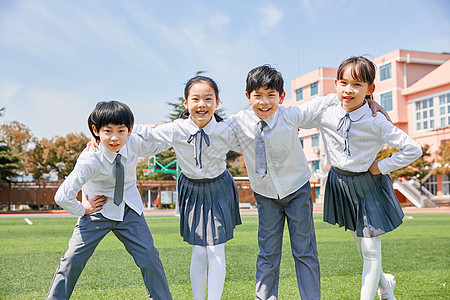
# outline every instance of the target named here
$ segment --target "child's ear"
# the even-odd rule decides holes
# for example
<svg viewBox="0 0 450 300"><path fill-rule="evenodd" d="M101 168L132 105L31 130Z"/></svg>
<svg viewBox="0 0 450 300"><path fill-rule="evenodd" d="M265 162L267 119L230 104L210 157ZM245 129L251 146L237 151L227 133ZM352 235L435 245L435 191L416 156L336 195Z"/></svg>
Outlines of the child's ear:
<svg viewBox="0 0 450 300"><path fill-rule="evenodd" d="M183 98L183 103L185 108L187 109L188 108L187 104L188 104L187 100Z"/></svg>
<svg viewBox="0 0 450 300"><path fill-rule="evenodd" d="M99 134L99 133L95 125L93 123L92 125L92 129L94 133L98 138Z"/></svg>
<svg viewBox="0 0 450 300"><path fill-rule="evenodd" d="M286 93L284 92L280 95L280 99L279 104L282 104L285 98Z"/></svg>
<svg viewBox="0 0 450 300"><path fill-rule="evenodd" d="M130 136L132 132L133 128L133 127L132 125L128 132L128 136Z"/></svg>
<svg viewBox="0 0 450 300"><path fill-rule="evenodd" d="M374 91L375 89L375 84L372 84L369 88L367 95L371 95Z"/></svg>
<svg viewBox="0 0 450 300"><path fill-rule="evenodd" d="M220 98L217 98L215 108L217 109L219 105L220 102Z"/></svg>
<svg viewBox="0 0 450 300"><path fill-rule="evenodd" d="M251 100L250 102L250 93L249 95L247 91L246 90L245 95L248 100L248 101L250 105Z"/></svg>

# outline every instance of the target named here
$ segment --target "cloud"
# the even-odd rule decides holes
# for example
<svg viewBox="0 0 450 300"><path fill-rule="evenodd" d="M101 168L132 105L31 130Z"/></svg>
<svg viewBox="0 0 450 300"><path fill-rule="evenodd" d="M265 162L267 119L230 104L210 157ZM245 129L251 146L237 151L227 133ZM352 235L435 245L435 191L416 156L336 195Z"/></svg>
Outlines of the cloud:
<svg viewBox="0 0 450 300"><path fill-rule="evenodd" d="M276 27L283 17L284 14L282 10L277 7L273 5L267 5L267 6L259 8L258 10L259 16L260 14L259 20L260 18L259 28L260 34L264 35L265 34L269 32L272 28Z"/></svg>
<svg viewBox="0 0 450 300"><path fill-rule="evenodd" d="M0 85L0 98L1 102L6 104L7 105L13 98L22 88L19 84L13 83L4 83Z"/></svg>
<svg viewBox="0 0 450 300"><path fill-rule="evenodd" d="M120 15L121 10L117 10L112 6L102 6L90 1L80 1L63 3L48 1L22 1L7 13L2 13L2 27L6 28L0 36L0 45L5 45L39 57L51 59L62 59L92 56L96 55L105 56L105 54L116 53L124 60L131 62L137 65L150 65L166 72L167 68L152 48L152 41L147 39L147 35L141 33L132 25L133 19Z"/></svg>

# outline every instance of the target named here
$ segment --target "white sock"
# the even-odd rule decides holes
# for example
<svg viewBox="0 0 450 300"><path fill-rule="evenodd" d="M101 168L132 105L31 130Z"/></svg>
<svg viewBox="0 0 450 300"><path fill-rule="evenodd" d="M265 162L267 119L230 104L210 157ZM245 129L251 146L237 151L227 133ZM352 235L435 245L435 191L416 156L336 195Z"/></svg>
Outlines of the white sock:
<svg viewBox="0 0 450 300"><path fill-rule="evenodd" d="M190 274L192 288L194 300L205 300L207 267L209 263L208 278L208 300L220 300L223 290L226 272L224 244L220 244L213 246L201 246L193 245L192 252Z"/></svg>
<svg viewBox="0 0 450 300"><path fill-rule="evenodd" d="M208 275L208 300L220 300L223 290L225 280L226 270L224 244L220 244L213 246L207 246L207 253L209 266Z"/></svg>
<svg viewBox="0 0 450 300"><path fill-rule="evenodd" d="M378 286L382 289L388 288L388 284L385 278L382 270L381 249L381 238L380 236L369 238L365 238L357 237L355 232L352 232L353 237L357 245L361 257L363 261L363 269L361 285L361 300L373 300L375 296Z"/></svg>
<svg viewBox="0 0 450 300"><path fill-rule="evenodd" d="M201 246L193 245L192 249L192 253L190 271L190 276L192 289L194 300L203 300L205 299L207 268L207 251L205 246Z"/></svg>

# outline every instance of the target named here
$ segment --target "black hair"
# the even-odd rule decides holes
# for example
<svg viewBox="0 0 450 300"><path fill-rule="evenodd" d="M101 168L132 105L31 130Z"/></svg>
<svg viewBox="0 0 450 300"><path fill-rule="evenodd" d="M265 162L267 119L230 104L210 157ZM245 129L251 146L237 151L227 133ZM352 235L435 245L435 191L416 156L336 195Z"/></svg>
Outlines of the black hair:
<svg viewBox="0 0 450 300"><path fill-rule="evenodd" d="M188 100L189 92L190 90L193 85L199 82L204 82L210 85L213 89L215 93L216 99L216 101L219 97L219 89L217 84L214 80L209 77L203 76L196 76L192 78L186 83L184 91L184 99Z"/></svg>
<svg viewBox="0 0 450 300"><path fill-rule="evenodd" d="M337 80L341 80L346 69L350 67L351 76L358 81L367 83L370 87L374 82L376 74L376 67L374 63L368 59L362 56L353 56L343 61L340 65L337 71ZM372 99L372 95L366 95L366 99Z"/></svg>
<svg viewBox="0 0 450 300"><path fill-rule="evenodd" d="M130 131L134 123L134 117L132 112L129 107L125 104L121 102L117 101L104 101L98 103L88 118L88 123L89 129L91 133L95 139L100 140L99 136L95 134L92 128L94 124L98 132L103 126L111 124L116 125L125 125Z"/></svg>
<svg viewBox="0 0 450 300"><path fill-rule="evenodd" d="M196 76L190 79L189 79L185 86L184 93L184 98L186 101L188 100L189 92L192 86L197 83L202 82L209 84L214 91L215 92L216 100L219 99L219 89L217 84L212 78L204 76ZM183 119L187 119L190 115L188 109L185 109L180 113L179 118ZM214 113L214 116L217 122L219 122L223 121L223 118L216 113Z"/></svg>
<svg viewBox="0 0 450 300"><path fill-rule="evenodd" d="M284 91L284 81L281 73L274 68L269 65L263 65L253 69L248 73L246 81L246 91L249 97L251 92L256 90L260 88L273 89L277 91L281 95Z"/></svg>

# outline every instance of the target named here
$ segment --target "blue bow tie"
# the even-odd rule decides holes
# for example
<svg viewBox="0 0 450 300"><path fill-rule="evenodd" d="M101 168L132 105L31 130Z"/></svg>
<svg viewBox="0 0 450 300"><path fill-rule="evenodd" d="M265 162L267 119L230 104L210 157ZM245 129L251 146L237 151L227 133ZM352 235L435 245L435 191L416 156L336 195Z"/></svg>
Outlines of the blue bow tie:
<svg viewBox="0 0 450 300"><path fill-rule="evenodd" d="M349 113L346 113L344 117L341 118L337 126L337 131L343 129L344 137L345 141L344 148L344 153L345 151L350 158L351 155L349 147L349 129L350 131L352 121L349 115Z"/></svg>
<svg viewBox="0 0 450 300"><path fill-rule="evenodd" d="M202 167L201 159L202 151L202 141L204 140L205 144L210 147L210 140L208 135L206 134L202 128L201 128L194 134L190 135L189 140L188 138L187 143L192 143L190 142L194 141L194 157L196 164L196 166L199 166L200 170Z"/></svg>

